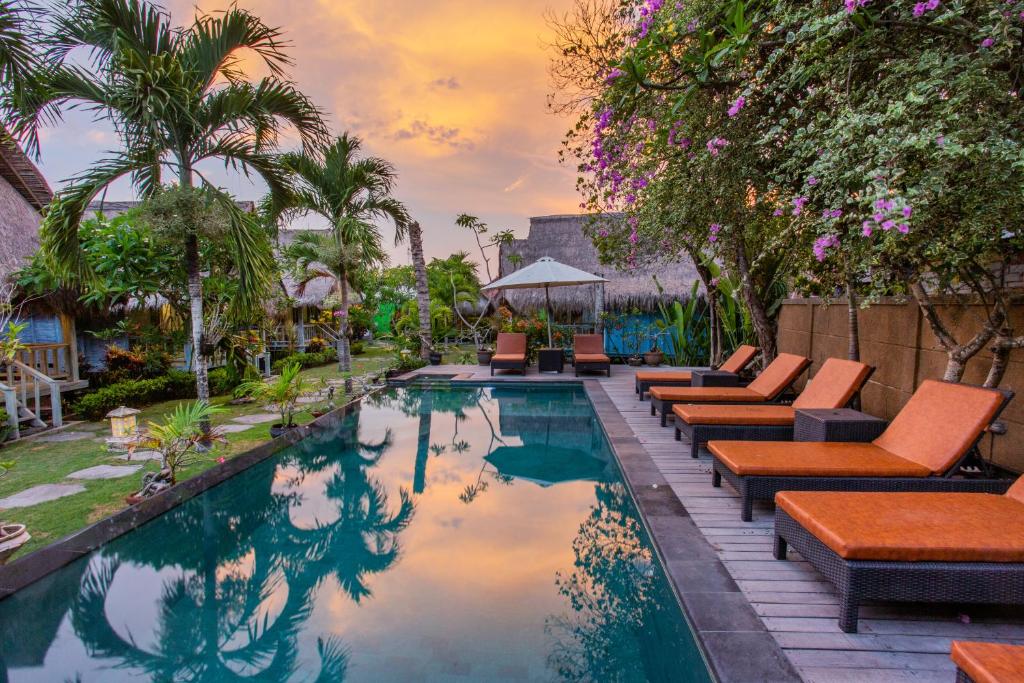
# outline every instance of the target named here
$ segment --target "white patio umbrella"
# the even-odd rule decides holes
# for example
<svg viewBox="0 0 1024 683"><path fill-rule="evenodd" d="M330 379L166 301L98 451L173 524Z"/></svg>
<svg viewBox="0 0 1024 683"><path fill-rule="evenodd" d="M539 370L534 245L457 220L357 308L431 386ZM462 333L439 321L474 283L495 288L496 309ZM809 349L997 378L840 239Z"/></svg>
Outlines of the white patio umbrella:
<svg viewBox="0 0 1024 683"><path fill-rule="evenodd" d="M550 287L592 284L608 282L604 278L559 262L545 256L540 258L535 262L508 275L483 286L482 291L491 291L505 289L518 289L544 287L545 292L549 348L552 346L551 311L549 291Z"/></svg>

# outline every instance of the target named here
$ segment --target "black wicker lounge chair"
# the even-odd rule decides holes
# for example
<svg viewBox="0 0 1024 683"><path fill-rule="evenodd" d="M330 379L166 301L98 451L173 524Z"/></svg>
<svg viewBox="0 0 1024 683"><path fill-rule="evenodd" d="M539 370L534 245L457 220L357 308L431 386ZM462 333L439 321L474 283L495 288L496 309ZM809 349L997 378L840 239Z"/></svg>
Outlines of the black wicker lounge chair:
<svg viewBox="0 0 1024 683"><path fill-rule="evenodd" d="M881 436L869 443L845 442L806 442L780 443L749 441L710 441L707 446L714 458L712 484L718 487L723 479L742 495L741 518L750 522L754 500L772 500L778 491L972 491L1002 493L1009 484L1004 480L954 478L981 437L1013 396L1011 392L927 379L918 389Z"/></svg>
<svg viewBox="0 0 1024 683"><path fill-rule="evenodd" d="M526 374L527 360L527 336L523 333L499 333L497 336L496 351L491 360L490 369L492 377L497 369L519 370L524 376Z"/></svg>
<svg viewBox="0 0 1024 683"><path fill-rule="evenodd" d="M692 386L693 370L668 370L666 371L638 371L635 376L635 390L639 400L643 400L645 394L651 386L687 387ZM698 370L712 369L737 375L747 367L756 357L759 351L757 347L746 345L740 345L733 354L716 368L699 368Z"/></svg>
<svg viewBox="0 0 1024 683"><path fill-rule="evenodd" d="M579 376L580 372L605 372L610 377L611 360L604 352L603 346L604 342L603 334L579 334L574 336L573 363L575 375Z"/></svg>
<svg viewBox="0 0 1024 683"><path fill-rule="evenodd" d="M961 641L953 641L951 649L951 658L957 667L957 683L1010 683L1024 679L1024 645L1015 645L1003 643L996 643Z"/></svg>
<svg viewBox="0 0 1024 683"><path fill-rule="evenodd" d="M667 419L674 405L693 403L730 404L766 404L778 401L810 364L810 359L795 354L781 353L763 372L746 387L729 386L671 387L652 386L649 390L652 416L660 413L661 426L667 426Z"/></svg>
<svg viewBox="0 0 1024 683"><path fill-rule="evenodd" d="M795 412L799 409L833 409L845 407L860 390L873 372L873 367L860 362L829 358L792 405L719 405L681 404L673 406L676 440L681 440L684 434L689 438L691 457L698 458L700 444L713 440L788 441L793 439Z"/></svg>
<svg viewBox="0 0 1024 683"><path fill-rule="evenodd" d="M1002 604L1024 605L1024 478L1019 479L1004 495L973 493L910 493L783 491L776 498L774 557L783 561L790 546L833 583L839 594L839 629L850 634L857 631L859 605L871 601Z"/></svg>

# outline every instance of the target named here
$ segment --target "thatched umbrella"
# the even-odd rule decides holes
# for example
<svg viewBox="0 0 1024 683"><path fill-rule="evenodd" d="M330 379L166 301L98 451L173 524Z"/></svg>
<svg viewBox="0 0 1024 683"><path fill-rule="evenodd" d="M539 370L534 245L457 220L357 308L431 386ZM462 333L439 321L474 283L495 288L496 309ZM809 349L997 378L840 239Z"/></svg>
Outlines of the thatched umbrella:
<svg viewBox="0 0 1024 683"><path fill-rule="evenodd" d="M552 348L551 309L549 287L605 283L606 279L559 262L545 255L532 264L494 281L483 287L481 291L494 291L504 289L519 289L544 287L547 314L548 346Z"/></svg>

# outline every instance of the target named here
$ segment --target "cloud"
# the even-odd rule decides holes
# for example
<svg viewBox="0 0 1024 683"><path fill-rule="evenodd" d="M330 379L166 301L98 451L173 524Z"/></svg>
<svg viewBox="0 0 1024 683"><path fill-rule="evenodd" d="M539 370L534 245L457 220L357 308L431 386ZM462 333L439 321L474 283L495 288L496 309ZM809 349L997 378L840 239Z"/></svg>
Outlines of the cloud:
<svg viewBox="0 0 1024 683"><path fill-rule="evenodd" d="M436 145L444 145L455 149L466 150L473 150L475 146L472 140L460 136L460 129L441 125L430 125L426 122L421 120L415 120L408 126L397 130L392 137L396 140L424 139Z"/></svg>
<svg viewBox="0 0 1024 683"><path fill-rule="evenodd" d="M503 192L507 193L512 192L522 187L528 177L525 173L517 178L503 189Z"/></svg>
<svg viewBox="0 0 1024 683"><path fill-rule="evenodd" d="M461 89L461 85L457 79L453 76L446 78L439 78L434 80L429 83L429 87L433 89L442 88L440 89L456 90Z"/></svg>

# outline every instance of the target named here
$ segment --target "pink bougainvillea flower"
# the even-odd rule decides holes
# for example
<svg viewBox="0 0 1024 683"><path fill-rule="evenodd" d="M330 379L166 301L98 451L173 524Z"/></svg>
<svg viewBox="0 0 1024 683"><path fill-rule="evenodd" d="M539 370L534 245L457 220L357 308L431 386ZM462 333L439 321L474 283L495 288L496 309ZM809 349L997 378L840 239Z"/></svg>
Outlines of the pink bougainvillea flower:
<svg viewBox="0 0 1024 683"><path fill-rule="evenodd" d="M865 220L862 224L862 232L865 237L870 237L873 232L871 221Z"/></svg>
<svg viewBox="0 0 1024 683"><path fill-rule="evenodd" d="M791 215L797 216L801 215L804 205L809 201L808 197L802 196L800 197L794 198L793 203L794 207Z"/></svg>
<svg viewBox="0 0 1024 683"><path fill-rule="evenodd" d="M733 103L728 110L728 117L735 117L745 105L746 100L744 96L739 96Z"/></svg>
<svg viewBox="0 0 1024 683"><path fill-rule="evenodd" d="M993 46L994 42L995 41L991 38L986 38L980 43L980 47L985 48L989 48Z"/></svg>
<svg viewBox="0 0 1024 683"><path fill-rule="evenodd" d="M809 176L807 180L807 185L812 186L813 186L817 185L818 181L818 179L814 176Z"/></svg>
<svg viewBox="0 0 1024 683"><path fill-rule="evenodd" d="M784 212L783 213L783 209L779 208L778 208L774 210L772 215L776 217L782 216Z"/></svg>
<svg viewBox="0 0 1024 683"><path fill-rule="evenodd" d="M926 11L926 6L924 2L917 2L913 8L912 13L914 17L919 17L923 15Z"/></svg>
<svg viewBox="0 0 1024 683"><path fill-rule="evenodd" d="M902 210L902 214L904 217L909 219L911 217L913 209L910 205L905 205Z"/></svg>
<svg viewBox="0 0 1024 683"><path fill-rule="evenodd" d="M624 75L626 73L621 69L616 67L611 70L608 74L605 79L605 83L611 83L618 78Z"/></svg>
<svg viewBox="0 0 1024 683"><path fill-rule="evenodd" d="M837 247L839 243L838 237L830 234L822 236L816 239L812 249L816 259L820 262L824 261L827 256L827 249L831 247Z"/></svg>
<svg viewBox="0 0 1024 683"><path fill-rule="evenodd" d="M608 237L609 232L608 234L607 230L601 229L598 234L600 238L604 238Z"/></svg>
<svg viewBox="0 0 1024 683"><path fill-rule="evenodd" d="M908 233L910 229L908 224L906 223L900 223L897 227L898 232L903 233L901 234L906 234Z"/></svg>
<svg viewBox="0 0 1024 683"><path fill-rule="evenodd" d="M888 231L895 227L895 221L890 219L885 221L881 223L881 229Z"/></svg>

